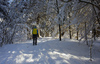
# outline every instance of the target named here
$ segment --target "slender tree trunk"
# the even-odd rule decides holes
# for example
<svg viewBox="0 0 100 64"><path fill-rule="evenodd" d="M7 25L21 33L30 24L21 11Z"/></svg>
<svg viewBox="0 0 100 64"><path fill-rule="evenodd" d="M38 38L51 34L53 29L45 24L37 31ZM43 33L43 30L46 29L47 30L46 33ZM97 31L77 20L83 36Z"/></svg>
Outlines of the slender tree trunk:
<svg viewBox="0 0 100 64"><path fill-rule="evenodd" d="M59 25L59 39L61 42L61 31L60 22ZM56 4L57 10L57 14L59 14L58 2L58 0L56 0ZM58 20L59 23L60 19L60 17Z"/></svg>
<svg viewBox="0 0 100 64"><path fill-rule="evenodd" d="M86 21L85 23L85 40L87 45L88 45L87 38L87 34L86 25Z"/></svg>
<svg viewBox="0 0 100 64"><path fill-rule="evenodd" d="M71 32L71 27L69 24L69 33L70 39L72 39ZM70 24L70 20L69 23Z"/></svg>
<svg viewBox="0 0 100 64"><path fill-rule="evenodd" d="M71 34L71 29L70 31L71 27L69 25L69 33L70 39L72 39Z"/></svg>
<svg viewBox="0 0 100 64"><path fill-rule="evenodd" d="M78 27L77 29L77 41L78 39Z"/></svg>
<svg viewBox="0 0 100 64"><path fill-rule="evenodd" d="M95 25L96 21L94 21L93 26L93 36L94 40L96 40L95 35L96 37L96 32ZM92 5L94 12L95 15L97 15L96 11L93 5ZM96 16L97 20L99 24L100 25L98 16Z"/></svg>
<svg viewBox="0 0 100 64"><path fill-rule="evenodd" d="M96 30L97 29L93 28L93 36L94 40L96 40L95 35L96 37Z"/></svg>
<svg viewBox="0 0 100 64"><path fill-rule="evenodd" d="M61 27L59 23L59 39L61 42Z"/></svg>
<svg viewBox="0 0 100 64"><path fill-rule="evenodd" d="M89 52L90 57L90 61L92 61L92 50L93 44L93 40L91 38L90 44L91 42L90 47L90 54Z"/></svg>
<svg viewBox="0 0 100 64"><path fill-rule="evenodd" d="M79 27L78 29L79 25L78 24L77 29L77 41L79 38L78 32L79 34Z"/></svg>

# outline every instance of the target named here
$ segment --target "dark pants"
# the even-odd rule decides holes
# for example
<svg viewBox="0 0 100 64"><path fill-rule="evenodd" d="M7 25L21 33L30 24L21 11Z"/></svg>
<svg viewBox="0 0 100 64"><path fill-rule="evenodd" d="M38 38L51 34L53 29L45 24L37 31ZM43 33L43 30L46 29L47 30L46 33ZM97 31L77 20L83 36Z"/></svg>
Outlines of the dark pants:
<svg viewBox="0 0 100 64"><path fill-rule="evenodd" d="M33 34L33 45L37 45L37 35Z"/></svg>

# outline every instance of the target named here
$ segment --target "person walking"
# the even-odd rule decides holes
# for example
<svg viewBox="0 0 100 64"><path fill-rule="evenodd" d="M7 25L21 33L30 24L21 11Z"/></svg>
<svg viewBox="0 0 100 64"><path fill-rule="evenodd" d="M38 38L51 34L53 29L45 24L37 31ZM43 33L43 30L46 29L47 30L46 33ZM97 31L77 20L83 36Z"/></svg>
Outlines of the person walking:
<svg viewBox="0 0 100 64"><path fill-rule="evenodd" d="M35 26L32 31L33 39L33 45L37 45L37 42L38 30L36 27L37 26Z"/></svg>

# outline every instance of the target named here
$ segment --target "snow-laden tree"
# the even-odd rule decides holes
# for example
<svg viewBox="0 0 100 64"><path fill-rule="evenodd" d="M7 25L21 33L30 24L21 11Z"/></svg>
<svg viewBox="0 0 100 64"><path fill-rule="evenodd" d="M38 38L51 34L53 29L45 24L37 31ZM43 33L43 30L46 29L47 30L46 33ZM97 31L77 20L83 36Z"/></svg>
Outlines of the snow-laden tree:
<svg viewBox="0 0 100 64"><path fill-rule="evenodd" d="M14 22L16 22L15 25L16 27L17 25L15 32L16 32L15 39L17 35L17 39L19 34L19 37L22 41L23 35L22 37L20 36L21 34L24 35L28 36L26 38L30 39L32 36L31 37L31 32L33 25L37 25L38 27L39 20L38 22L38 17L40 17L40 18L46 15L45 13L46 11L46 4L47 0L14 0L16 1L12 1L11 5L10 5L12 10L10 11L11 13L10 14Z"/></svg>
<svg viewBox="0 0 100 64"><path fill-rule="evenodd" d="M1 25L0 30L0 42L1 46L4 44L13 43L14 38L16 41L16 39L20 40L24 39L22 38L26 36L24 35L28 36L25 34L27 34L27 30L31 31L29 30L31 30L30 27L32 24L33 23L34 23L34 20L32 20L32 22L30 22L30 26L28 26L28 23L25 23L31 19L34 19L36 20L36 18L40 13L45 11L44 8L45 8L45 4L43 4L47 1L45 0L38 1L34 0L30 1L32 0L12 0L14 1L8 0L0 0L0 27Z"/></svg>
<svg viewBox="0 0 100 64"><path fill-rule="evenodd" d="M9 12L9 2L8 1L10 0L0 0L0 46L2 46L4 44L10 43L9 40L9 36L10 32L8 26L9 28L11 23L10 20L11 20L8 14Z"/></svg>
<svg viewBox="0 0 100 64"><path fill-rule="evenodd" d="M53 33L52 34L53 34L53 37L54 35L56 36L57 34L59 34L59 39L61 41L61 25L63 25L63 21L62 21L62 13L61 12L62 10L61 10L61 7L63 6L63 3L62 4L60 0L52 0L52 1L50 0L48 1L48 6L47 6L47 15L48 15L48 19L49 19L49 21L51 21L52 22L52 27L54 27L55 28L55 26L58 26L58 27L56 27L56 29L53 29ZM49 14L49 15L48 14ZM58 30L57 30L58 29Z"/></svg>
<svg viewBox="0 0 100 64"><path fill-rule="evenodd" d="M77 38L78 40L78 36L82 37L79 39L81 39L85 38L85 42L86 40L87 42L88 36L91 30L92 31L94 27L95 29L94 28L94 32L97 32L96 31L97 27L95 24L97 24L98 25L100 21L99 22L99 18L100 6L98 2L100 1L96 0L92 0L94 1L90 0L62 0L60 1L64 2L63 10L63 14L64 14L62 18L65 16L65 19L68 19L66 21L67 23L69 19L70 22L68 23L70 27L71 25L75 24L74 25L76 24ZM95 37L95 34L96 33L94 33L94 36L92 37ZM73 10L70 10L71 9ZM78 35L79 34L81 35Z"/></svg>
<svg viewBox="0 0 100 64"><path fill-rule="evenodd" d="M95 39L96 34L99 26L100 26L100 9L99 0L1 0L0 3L0 37L1 40L0 40L2 44L1 45L4 43L6 44L9 43L13 43L13 40L19 39L17 40L21 40L25 39L23 38L24 36L26 40L31 38L31 31L33 26L36 25L39 29L40 35L43 36L54 36L59 35L60 41L62 35L67 36L71 39L72 38L76 38L82 40L80 39L85 39L86 43L90 36L90 32L92 31L94 39Z"/></svg>
<svg viewBox="0 0 100 64"><path fill-rule="evenodd" d="M93 11L93 7L94 5L94 9L96 9L96 10L98 13L99 14L99 6L98 2L99 2L98 0L94 1L88 0L48 0L47 13L47 17L50 21L51 19L51 23L55 23L54 25L60 24L62 29L61 30L61 34L63 34L63 31L68 33L69 31L69 37L72 38L73 38L73 36L78 39L80 38L80 40L83 39L85 39L86 42L88 38L90 33L93 29L93 26L95 23L94 24L95 20L97 24L99 24L99 20L98 17L100 16L96 14L94 13L96 13L95 10L94 10ZM56 33L59 31L55 30L54 32ZM96 17L98 20L98 21L96 21ZM97 27L96 25L95 29ZM88 28L90 29L87 29Z"/></svg>

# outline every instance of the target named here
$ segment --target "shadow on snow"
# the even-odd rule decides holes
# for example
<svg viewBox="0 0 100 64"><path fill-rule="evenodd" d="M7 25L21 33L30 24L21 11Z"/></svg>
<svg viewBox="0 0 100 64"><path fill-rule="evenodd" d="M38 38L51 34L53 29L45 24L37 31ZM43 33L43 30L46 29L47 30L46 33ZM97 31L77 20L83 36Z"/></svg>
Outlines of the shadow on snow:
<svg viewBox="0 0 100 64"><path fill-rule="evenodd" d="M8 50L6 46L2 48L5 50L1 51L0 55L1 54L3 55L1 56L0 56L1 58L0 64L4 64L2 63L7 64L82 64L82 62L84 63L85 61L85 64L89 64L88 60L89 61L88 53L89 51L85 49L88 49L87 46L85 47L82 45L77 44L72 42L73 41L66 41L68 42L63 41L59 41L57 38L56 40L54 39L55 40L48 38L46 38L42 39L42 38L38 40L38 45L34 46L32 45L32 41L28 41L28 43L15 44L7 45L9 47ZM5 52L5 54L2 54L2 52ZM83 53L83 52L88 52L84 54ZM80 49L81 47L81 51Z"/></svg>

